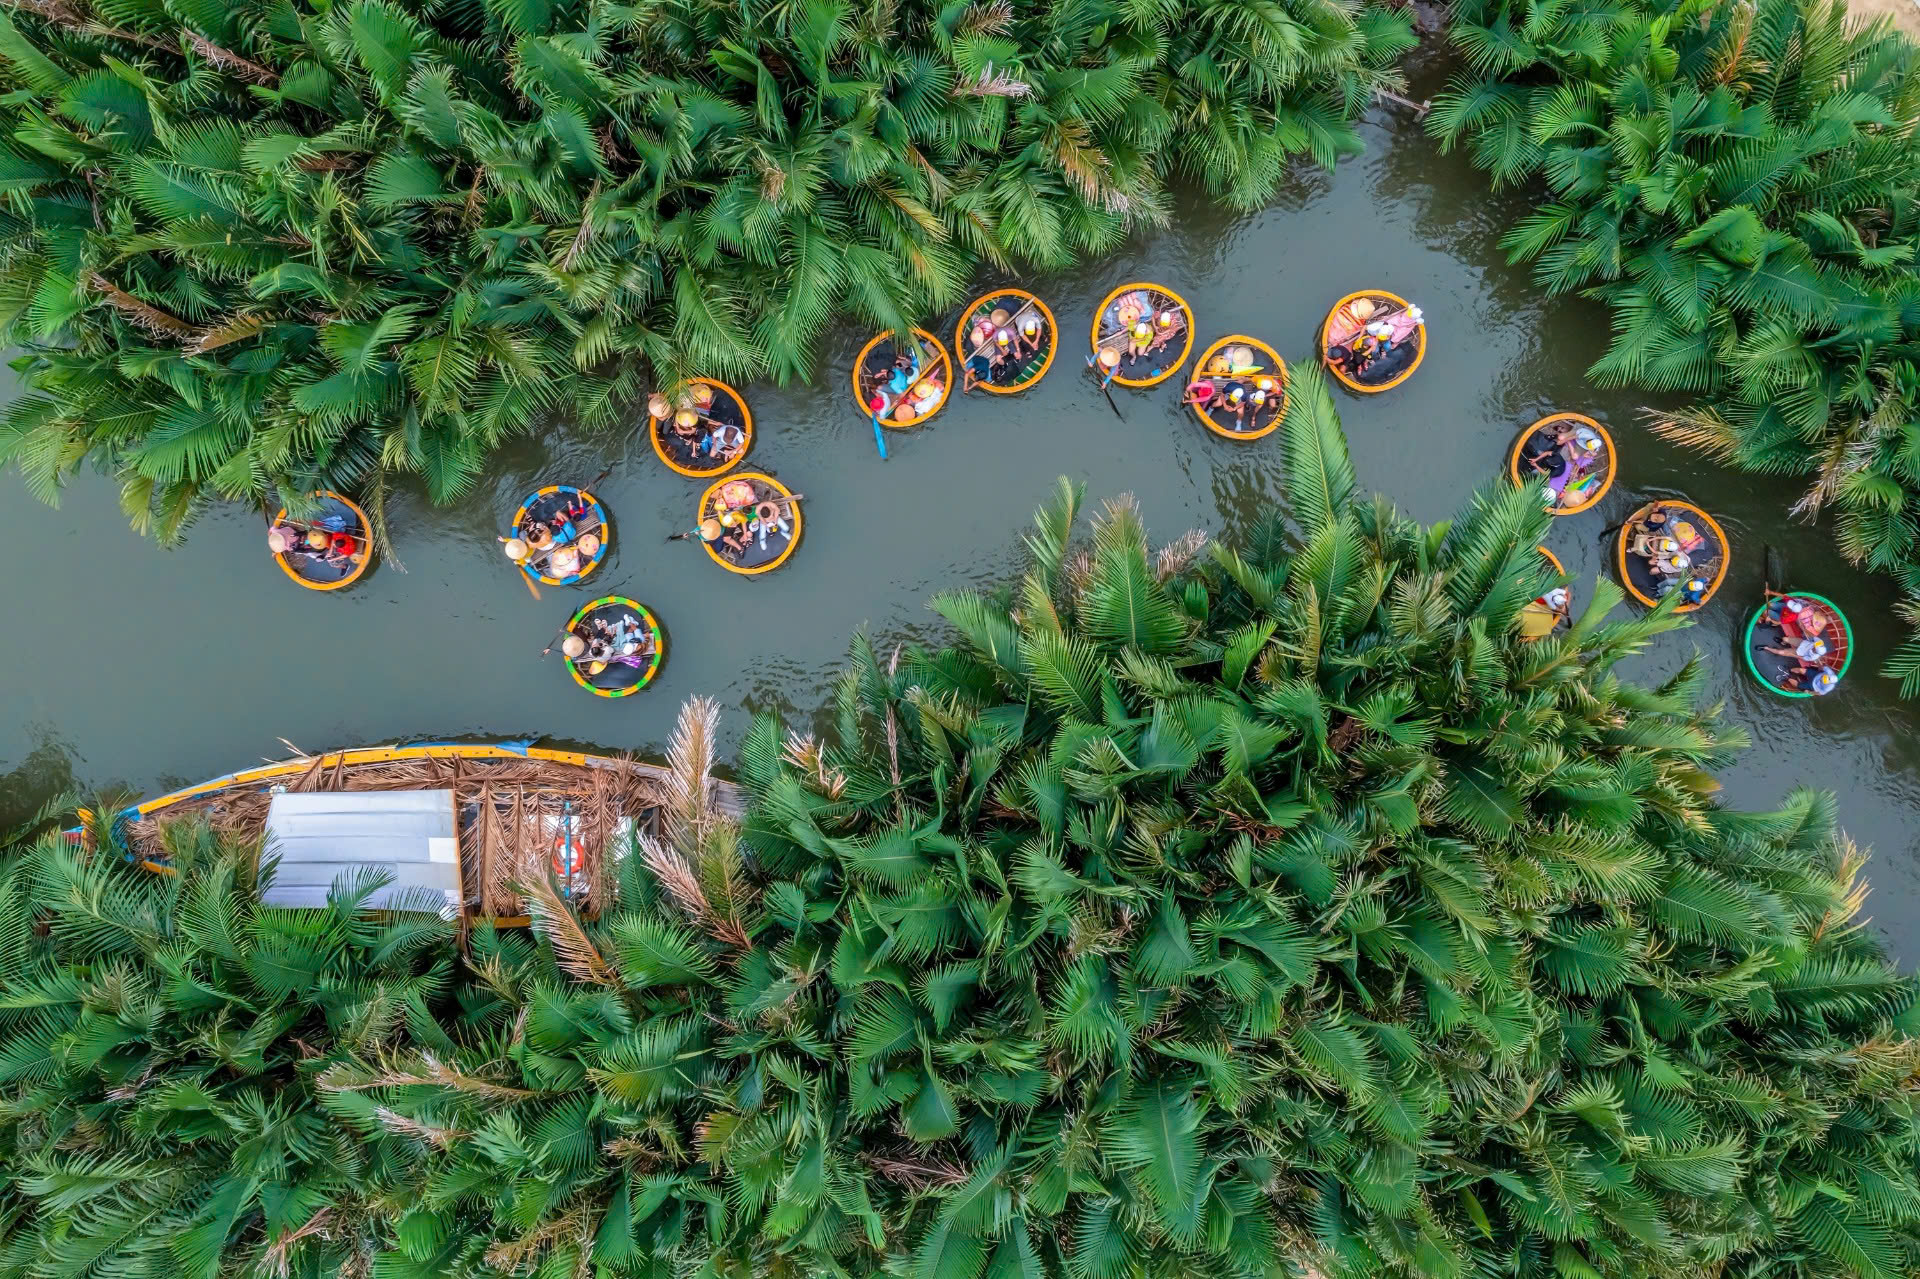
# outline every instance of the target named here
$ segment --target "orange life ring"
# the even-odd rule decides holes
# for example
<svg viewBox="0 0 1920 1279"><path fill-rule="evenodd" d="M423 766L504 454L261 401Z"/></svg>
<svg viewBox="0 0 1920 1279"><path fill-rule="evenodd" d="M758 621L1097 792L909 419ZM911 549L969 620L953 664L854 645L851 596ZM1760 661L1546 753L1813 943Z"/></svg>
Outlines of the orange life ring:
<svg viewBox="0 0 1920 1279"><path fill-rule="evenodd" d="M584 870L584 853L572 836L570 828L563 824L562 831L555 836L549 862L555 876L563 882L568 881Z"/></svg>

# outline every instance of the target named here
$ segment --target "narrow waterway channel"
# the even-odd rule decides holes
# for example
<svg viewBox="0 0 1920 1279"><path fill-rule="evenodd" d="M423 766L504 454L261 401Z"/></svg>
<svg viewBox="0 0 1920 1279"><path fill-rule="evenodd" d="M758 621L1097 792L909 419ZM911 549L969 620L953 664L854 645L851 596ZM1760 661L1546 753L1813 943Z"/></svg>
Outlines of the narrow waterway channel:
<svg viewBox="0 0 1920 1279"><path fill-rule="evenodd" d="M1685 495L1714 512L1733 538L1735 559L1726 584L1692 629L1662 637L1627 673L1656 681L1700 650L1728 715L1754 742L1724 777L1729 803L1760 807L1802 783L1836 790L1849 835L1871 849L1869 913L1908 966L1920 959L1920 721L1876 670L1898 635L1887 582L1846 568L1823 529L1785 521L1794 484L1727 472L1652 439L1636 420L1641 396L1593 390L1583 372L1606 345L1605 312L1579 299L1548 299L1496 247L1522 196L1492 198L1461 156L1442 157L1402 108L1380 108L1366 122L1367 153L1332 175L1306 169L1280 204L1243 218L1183 204L1178 223L1091 269L1029 284L1051 304L1067 336L1061 357L1039 388L1013 401L957 397L925 430L891 435L892 461L882 464L848 393L847 367L868 333L840 332L811 387L747 386L758 429L749 463L806 495L805 539L787 566L763 579L726 575L695 547L663 539L690 524L700 485L666 471L641 437L552 435L499 457L487 485L453 510L405 496L389 510L399 556L335 597L296 590L267 558L259 515L233 509L206 516L179 550L160 551L128 530L109 478L81 476L56 511L31 500L14 474L0 481L0 542L12 548L0 632L0 821L64 785L155 791L302 749L439 737L544 738L643 753L658 751L685 696L717 695L735 739L754 709L809 716L825 705L849 635L863 626L886 644L940 635L925 598L944 587L1000 581L1019 568L1021 532L1059 474L1084 479L1091 498L1130 490L1162 540L1193 526L1230 531L1275 497L1284 460L1278 435L1244 446L1209 436L1179 404L1177 384L1116 395L1125 420L1117 420L1082 367L1090 308L1117 282L1148 277L1178 288L1196 307L1200 340L1245 331L1304 361L1325 308L1351 288L1381 285L1419 302L1429 318L1430 353L1412 381L1385 396L1340 398L1360 478L1424 521L1446 517L1499 468L1518 428L1553 409L1583 410L1607 424L1623 447L1620 480L1597 511L1557 522L1550 544L1582 583L1608 568L1601 535L1649 495ZM546 482L582 482L613 465L597 490L615 517L614 554L589 585L643 599L669 630L669 660L651 690L619 702L589 698L540 650L585 595L551 588L536 602L504 563L495 540L521 496ZM1813 704L1771 698L1749 681L1735 644L1762 583L1764 544L1784 553L1795 585L1828 593L1855 619L1860 653L1841 693ZM1439 88L1438 68L1428 66L1415 97Z"/></svg>

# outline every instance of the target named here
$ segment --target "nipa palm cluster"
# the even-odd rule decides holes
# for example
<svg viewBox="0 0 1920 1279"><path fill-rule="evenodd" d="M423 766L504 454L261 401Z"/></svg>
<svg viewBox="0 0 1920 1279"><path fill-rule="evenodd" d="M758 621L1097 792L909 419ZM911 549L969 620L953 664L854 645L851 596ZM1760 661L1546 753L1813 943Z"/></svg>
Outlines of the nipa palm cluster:
<svg viewBox="0 0 1920 1279"><path fill-rule="evenodd" d="M1306 0L1244 6L1179 0L725 3L708 0L356 0L32 0L0 14L0 190L0 313L34 390L0 424L0 459L14 459L43 498L90 457L116 470L134 523L172 538L212 496L264 501L321 486L380 495L389 476L416 473L439 502L466 491L499 441L559 421L614 424L643 384L807 374L826 326L842 315L898 331L959 300L979 266L1061 268L1169 215L1171 181L1187 179L1242 207L1264 202L1298 152L1329 162L1358 146L1349 123L1412 40L1399 13Z"/></svg>
<svg viewBox="0 0 1920 1279"><path fill-rule="evenodd" d="M1428 529L1360 500L1324 378L1301 374L1285 432L1297 538L1275 518L1226 546L1193 535L1153 550L1130 502L1112 501L1076 541L1077 492L1064 483L1029 537L1033 567L1015 588L935 602L962 638L953 648L878 653L863 639L836 696L826 741L757 723L740 751L743 817L718 805L711 784L716 708L697 701L683 715L659 827L639 834L619 862L619 896L582 919L552 886L534 887L533 935L479 930L452 988L397 994L372 1040L347 1016L294 1032L293 1022L236 1020L282 1051L297 1043L306 1121L346 1146L301 1198L261 1195L221 1220L235 1255L388 1277L538 1275L912 1275L913 1279L1129 1279L1197 1273L1251 1279L1282 1266L1339 1277L1381 1276L1875 1276L1911 1274L1920 1206L1915 1127L1913 981L1896 974L1855 921L1859 857L1834 832L1830 800L1806 792L1771 814L1730 811L1714 801L1711 771L1738 744L1698 707L1692 666L1658 689L1623 682L1612 670L1672 614L1611 622L1604 584L1570 633L1523 645L1514 635L1523 604L1544 586L1539 494L1501 486ZM8 1096L38 1095L32 1080L107 1094L49 1155L17 1126L8 1164L34 1227L6 1252L25 1273L54 1273L106 1182L56 1170L134 1157L151 1138L138 1124L101 1124L155 1102L122 1071L92 1083L99 1047L141 1061L160 1028L135 1018L83 1036L69 1006L111 1007L93 951L74 946L98 925L60 923L111 899L111 911L145 871L114 864L85 871L119 895L39 907L56 920L15 954L42 966L34 989L60 1011L4 999L8 1041L46 1020ZM287 972L317 973L340 910L247 926ZM154 991L208 1009L287 1000L217 979L218 966ZM173 1049L166 1070L197 1071L203 1091L231 1086L224 1037ZM162 972L225 944L225 931L150 947ZM402 953L373 920L358 964L391 970ZM150 933L190 890L147 887ZM254 1146L225 1135L200 1149L252 1159Z"/></svg>
<svg viewBox="0 0 1920 1279"><path fill-rule="evenodd" d="M1691 406L1651 413L1655 429L1742 468L1812 477L1795 515L1833 514L1836 542L1855 562L1895 573L1910 593L1920 593L1920 275L1920 68L1913 45L1884 26L1864 26L1833 0L1648 3L1633 0L1582 6L1494 1L1457 7L1451 37L1469 67L1436 102L1429 126L1446 144L1462 143L1497 182L1540 181L1549 198L1502 241L1553 291L1581 290L1612 307L1614 341L1590 372L1597 382L1697 398ZM1920 650L1891 669L1920 691Z"/></svg>

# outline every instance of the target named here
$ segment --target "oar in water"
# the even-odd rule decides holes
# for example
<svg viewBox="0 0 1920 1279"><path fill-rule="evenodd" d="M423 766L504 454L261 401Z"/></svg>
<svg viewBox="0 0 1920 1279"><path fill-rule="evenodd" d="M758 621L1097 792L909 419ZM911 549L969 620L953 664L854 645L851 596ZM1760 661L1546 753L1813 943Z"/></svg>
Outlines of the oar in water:
<svg viewBox="0 0 1920 1279"><path fill-rule="evenodd" d="M794 494L760 500L745 506L725 508L727 514L755 507L763 503L789 507L804 498L804 494ZM669 542L695 538L698 530L692 530L669 535L665 540Z"/></svg>
<svg viewBox="0 0 1920 1279"><path fill-rule="evenodd" d="M1124 422L1124 417L1111 394L1110 387L1114 374L1110 373L1102 374L1096 365L1095 357L1091 355L1086 359L1089 369L1101 375L1100 388L1117 418Z"/></svg>
<svg viewBox="0 0 1920 1279"><path fill-rule="evenodd" d="M879 415L876 410L871 416L872 423L876 445L882 462L889 461L888 453L884 437L884 431L879 419Z"/></svg>
<svg viewBox="0 0 1920 1279"><path fill-rule="evenodd" d="M1763 592L1770 597L1776 593L1776 587L1783 591L1788 580L1786 564L1783 556L1772 544L1764 544L1763 555L1765 567L1765 579L1763 583Z"/></svg>

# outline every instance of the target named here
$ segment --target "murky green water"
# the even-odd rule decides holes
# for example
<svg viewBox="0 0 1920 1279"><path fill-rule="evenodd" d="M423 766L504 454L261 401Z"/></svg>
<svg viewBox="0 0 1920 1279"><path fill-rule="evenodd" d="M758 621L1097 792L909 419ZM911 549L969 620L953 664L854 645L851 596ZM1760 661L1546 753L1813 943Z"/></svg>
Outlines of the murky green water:
<svg viewBox="0 0 1920 1279"><path fill-rule="evenodd" d="M0 645L13 658L0 680L0 818L66 782L152 791L285 755L281 737L305 749L451 736L545 737L645 753L661 746L682 698L701 691L719 697L736 735L753 709L811 713L823 704L849 634L862 626L887 643L939 634L924 599L943 587L1000 580L1019 568L1019 533L1061 473L1085 480L1090 496L1133 491L1158 535L1234 527L1275 495L1283 458L1278 436L1246 446L1209 436L1179 404L1177 385L1115 395L1126 418L1117 421L1081 364L1091 307L1117 282L1148 277L1178 288L1197 309L1201 342L1236 330L1265 338L1292 361L1308 358L1324 310L1353 287L1385 286L1421 304L1429 318L1430 352L1416 377L1393 393L1340 398L1360 477L1424 521L1444 517L1501 465L1517 429L1552 409L1581 409L1607 423L1623 447L1620 479L1597 511L1557 522L1550 545L1582 580L1607 569L1600 535L1649 495L1685 495L1714 511L1735 543L1732 574L1694 629L1663 637L1633 673L1657 680L1698 648L1754 746L1725 777L1730 802L1762 806L1801 782L1838 790L1848 832L1873 850L1871 912L1909 963L1920 953L1920 777L1915 715L1874 672L1896 637L1885 582L1847 569L1821 529L1783 522L1793 486L1724 472L1652 439L1637 423L1638 396L1592 391L1582 373L1605 346L1605 314L1581 300L1547 300L1495 247L1513 214L1458 157L1440 157L1403 110L1373 115L1367 155L1331 175L1304 172L1287 200L1253 217L1227 217L1188 205L1179 224L1089 271L1033 284L1060 317L1069 345L1039 388L1015 400L957 399L924 430L890 435L891 463L879 462L867 421L851 407L846 369L868 333L840 333L812 388L746 387L759 429L748 463L807 495L805 540L784 569L755 580L724 573L693 545L662 540L690 523L700 485L666 471L641 437L541 439L502 457L490 485L454 511L404 498L389 513L399 555L341 595L296 590L267 558L259 515L235 510L206 517L179 551L159 551L126 529L111 481L87 476L50 512L6 477L0 536L12 548ZM650 691L615 703L586 696L541 649L585 595L551 588L536 602L503 562L494 539L522 495L545 482L583 482L613 464L598 490L616 520L614 555L589 584L643 599L669 629L667 666ZM1786 554L1794 584L1824 590L1855 618L1860 654L1843 693L1811 705L1764 696L1747 678L1734 644L1761 583L1765 543Z"/></svg>

